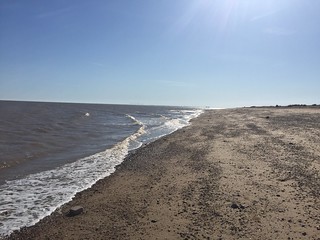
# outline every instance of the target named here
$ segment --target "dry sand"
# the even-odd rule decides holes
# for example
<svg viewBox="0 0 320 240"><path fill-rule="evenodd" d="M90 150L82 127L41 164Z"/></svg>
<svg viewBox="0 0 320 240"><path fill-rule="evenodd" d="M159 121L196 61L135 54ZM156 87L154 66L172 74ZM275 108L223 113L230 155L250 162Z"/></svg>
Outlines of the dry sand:
<svg viewBox="0 0 320 240"><path fill-rule="evenodd" d="M245 109L213 110L207 111L189 126L144 147L129 156L113 175L100 181L91 188L76 195L75 199L34 226L12 234L10 239L320 239L320 108L247 108ZM65 216L71 206L82 205L85 212L73 217Z"/></svg>

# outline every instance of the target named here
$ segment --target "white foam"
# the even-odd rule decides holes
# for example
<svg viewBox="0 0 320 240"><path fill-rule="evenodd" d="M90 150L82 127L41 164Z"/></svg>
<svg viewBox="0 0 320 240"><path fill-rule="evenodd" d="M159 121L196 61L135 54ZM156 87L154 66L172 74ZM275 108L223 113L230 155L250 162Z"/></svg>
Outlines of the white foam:
<svg viewBox="0 0 320 240"><path fill-rule="evenodd" d="M57 208L69 201L74 197L76 193L81 191L90 187L98 180L108 176L115 171L115 167L121 163L128 153L130 142L135 141L137 137L144 133L142 126L138 132L116 145L112 148L107 150L65 165L56 169L30 175L23 179L9 181L2 185L0 191L0 235L7 235L14 231L19 229L24 226L29 226L33 225L41 219L50 214Z"/></svg>
<svg viewBox="0 0 320 240"><path fill-rule="evenodd" d="M145 130L146 132L145 134L141 135L141 138L138 138L139 141L144 142L150 142L169 134L170 134L180 129L189 125L190 124L190 120L196 117L197 117L205 111L201 110L172 110L171 112L175 114L175 118L170 118L163 116L162 115L162 119L166 119L166 121L161 124ZM142 122L144 121L142 120L138 120Z"/></svg>
<svg viewBox="0 0 320 240"><path fill-rule="evenodd" d="M143 126L143 123L142 122L138 120L134 117L128 114L125 115L134 121L132 122L134 122L139 125L142 126Z"/></svg>

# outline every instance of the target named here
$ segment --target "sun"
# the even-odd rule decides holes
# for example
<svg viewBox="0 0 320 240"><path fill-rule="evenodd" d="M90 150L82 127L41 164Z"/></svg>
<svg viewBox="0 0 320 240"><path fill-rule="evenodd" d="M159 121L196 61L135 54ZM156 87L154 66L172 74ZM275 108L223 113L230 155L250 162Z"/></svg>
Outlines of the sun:
<svg viewBox="0 0 320 240"><path fill-rule="evenodd" d="M199 15L203 16L204 21L203 24L209 24L223 31L235 27L240 24L253 20L259 19L268 16L270 16L278 12L285 7L286 1L280 1L271 0L267 1L249 0L223 0L219 1L209 0L198 0L193 2L191 6L193 10L188 12L193 13L193 16Z"/></svg>

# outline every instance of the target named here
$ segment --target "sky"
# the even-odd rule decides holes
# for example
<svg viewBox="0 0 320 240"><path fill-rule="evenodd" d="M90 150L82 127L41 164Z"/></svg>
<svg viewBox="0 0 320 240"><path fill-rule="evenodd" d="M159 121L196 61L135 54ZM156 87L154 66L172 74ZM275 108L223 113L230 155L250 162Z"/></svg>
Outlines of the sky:
<svg viewBox="0 0 320 240"><path fill-rule="evenodd" d="M159 105L229 107L299 104L320 104L320 0L139 0L12 0L0 0L0 100L17 100L94 103Z"/></svg>

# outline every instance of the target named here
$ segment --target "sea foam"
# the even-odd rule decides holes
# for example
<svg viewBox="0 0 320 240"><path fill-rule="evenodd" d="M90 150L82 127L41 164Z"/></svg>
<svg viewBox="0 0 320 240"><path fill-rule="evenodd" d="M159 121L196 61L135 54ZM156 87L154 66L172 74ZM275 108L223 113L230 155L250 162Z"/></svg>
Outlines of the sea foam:
<svg viewBox="0 0 320 240"><path fill-rule="evenodd" d="M115 171L115 167L120 164L128 153L130 142L134 140L143 133L143 126L139 131L113 147L104 151L52 170L30 175L25 178L6 182L6 184L2 185L0 191L0 235L7 235L23 226L30 226L34 224L44 217L51 214L54 210L72 199L76 193L81 191L90 187L98 180L108 176Z"/></svg>

